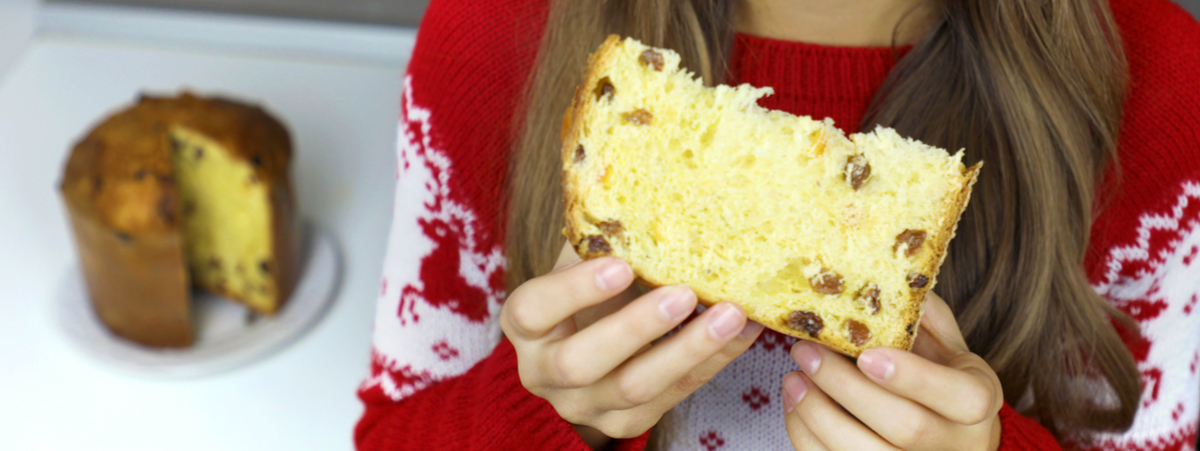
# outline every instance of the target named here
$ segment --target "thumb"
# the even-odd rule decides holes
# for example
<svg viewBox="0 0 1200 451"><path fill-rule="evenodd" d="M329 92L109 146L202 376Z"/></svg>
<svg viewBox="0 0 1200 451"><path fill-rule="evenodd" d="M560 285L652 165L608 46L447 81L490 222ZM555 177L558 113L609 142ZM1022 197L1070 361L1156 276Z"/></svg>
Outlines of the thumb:
<svg viewBox="0 0 1200 451"><path fill-rule="evenodd" d="M964 352L969 352L961 331L953 312L942 298L931 291L927 293L924 311L917 336L913 346L912 352L934 362L944 363Z"/></svg>

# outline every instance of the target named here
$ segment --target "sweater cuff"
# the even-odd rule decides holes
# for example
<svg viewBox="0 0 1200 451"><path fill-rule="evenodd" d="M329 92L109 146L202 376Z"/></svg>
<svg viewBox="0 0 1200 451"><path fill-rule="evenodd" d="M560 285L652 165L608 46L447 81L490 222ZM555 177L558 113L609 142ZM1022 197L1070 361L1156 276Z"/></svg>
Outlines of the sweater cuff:
<svg viewBox="0 0 1200 451"><path fill-rule="evenodd" d="M540 444L541 449L573 450L590 451L590 447L584 442L571 424L562 419L549 402L530 393L521 383L517 366L517 358L513 346L507 338L503 338L491 356L504 367L495 373L496 379L492 389L502 399L496 399L496 405L511 408L515 425L521 425L522 442ZM500 415L504 412L494 412Z"/></svg>
<svg viewBox="0 0 1200 451"><path fill-rule="evenodd" d="M539 443L542 449L571 450L591 451L589 447L581 438L572 425L562 418L549 402L530 393L520 382L515 351L510 341L506 338L501 340L492 356L509 368L499 372L499 379L494 387L497 393L505 393L504 397L509 397L513 404L500 400L497 405L514 405L514 410L517 415L516 424L527 425L524 429L528 443ZM628 439L615 440L609 447L615 451L641 451L645 448L650 432L648 431L637 437Z"/></svg>
<svg viewBox="0 0 1200 451"><path fill-rule="evenodd" d="M1016 412L1006 401L999 412L1002 430L998 451L1015 451L1028 450L1061 451L1061 447L1053 436L1039 423Z"/></svg>

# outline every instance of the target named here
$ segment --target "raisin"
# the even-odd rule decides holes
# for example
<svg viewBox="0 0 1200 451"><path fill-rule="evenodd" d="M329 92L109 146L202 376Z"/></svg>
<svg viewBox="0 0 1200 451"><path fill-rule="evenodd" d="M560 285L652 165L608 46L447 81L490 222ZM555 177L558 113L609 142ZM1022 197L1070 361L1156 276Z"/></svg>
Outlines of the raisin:
<svg viewBox="0 0 1200 451"><path fill-rule="evenodd" d="M580 143L575 150L574 155L574 163L581 163L585 159L586 155L584 147Z"/></svg>
<svg viewBox="0 0 1200 451"><path fill-rule="evenodd" d="M848 320L847 324L848 334L851 342L860 347L866 344L871 338L871 333L869 327L855 320Z"/></svg>
<svg viewBox="0 0 1200 451"><path fill-rule="evenodd" d="M880 309L879 297L881 293L879 289L872 284L870 284L861 288L857 295L857 299L866 304L867 308L870 310L871 315L875 315L879 313Z"/></svg>
<svg viewBox="0 0 1200 451"><path fill-rule="evenodd" d="M794 329L803 331L816 338L822 330L824 325L820 316L812 312L800 310L798 310L791 313L786 323L790 327Z"/></svg>
<svg viewBox="0 0 1200 451"><path fill-rule="evenodd" d="M169 225L173 224L175 220L175 206L172 196L165 195L160 198L157 207L157 212L163 222Z"/></svg>
<svg viewBox="0 0 1200 451"><path fill-rule="evenodd" d="M649 67L653 67L654 70L658 71L662 71L664 67L664 59L661 54L650 49L646 49L639 57L639 61Z"/></svg>
<svg viewBox="0 0 1200 451"><path fill-rule="evenodd" d="M185 144L179 139L173 136L170 139L170 146L173 151L178 152L182 150Z"/></svg>
<svg viewBox="0 0 1200 451"><path fill-rule="evenodd" d="M121 232L117 231L119 232L115 232L116 237L120 240L125 243L130 243L133 241L133 237L127 233Z"/></svg>
<svg viewBox="0 0 1200 451"><path fill-rule="evenodd" d="M261 260L259 264L260 271L265 274L270 274L270 266L268 261L266 260Z"/></svg>
<svg viewBox="0 0 1200 451"><path fill-rule="evenodd" d="M605 238L599 235L595 235L587 237L588 243L588 253L593 254L609 255L612 251L611 247Z"/></svg>
<svg viewBox="0 0 1200 451"><path fill-rule="evenodd" d="M253 166L258 167L260 167L264 164L260 155L255 155L251 157L250 161Z"/></svg>
<svg viewBox="0 0 1200 451"><path fill-rule="evenodd" d="M196 160L200 160L203 156L203 148L197 147L195 150L194 157Z"/></svg>
<svg viewBox="0 0 1200 451"><path fill-rule="evenodd" d="M615 89L609 77L603 77L598 82L594 92L597 102L603 98L607 98L610 102L615 94Z"/></svg>
<svg viewBox="0 0 1200 451"><path fill-rule="evenodd" d="M604 221L596 224L599 229L606 235L615 235L619 233L623 232L623 225L618 221L615 220L611 221Z"/></svg>
<svg viewBox="0 0 1200 451"><path fill-rule="evenodd" d="M926 238L927 234L924 230L917 230L907 229L896 237L896 243L893 247L893 252L898 251L901 245L906 245L905 255L910 257L916 254Z"/></svg>
<svg viewBox="0 0 1200 451"><path fill-rule="evenodd" d="M871 172L871 167L863 155L852 155L848 160L844 169L844 176L854 190L859 190L870 176Z"/></svg>
<svg viewBox="0 0 1200 451"><path fill-rule="evenodd" d="M810 279L810 283L815 291L822 294L831 295L837 295L843 293L843 288L842 277L835 272L823 268L822 271Z"/></svg>
<svg viewBox="0 0 1200 451"><path fill-rule="evenodd" d="M906 326L906 331L908 335L912 335L914 331L913 330L914 325L915 324L911 323Z"/></svg>
<svg viewBox="0 0 1200 451"><path fill-rule="evenodd" d="M651 113L643 109L638 109L630 112L622 113L622 118L631 123L644 126L646 125L650 125L653 117Z"/></svg>
<svg viewBox="0 0 1200 451"><path fill-rule="evenodd" d="M923 288L928 284L929 280L925 275L921 274L917 274L909 277L908 281L910 287L915 288Z"/></svg>

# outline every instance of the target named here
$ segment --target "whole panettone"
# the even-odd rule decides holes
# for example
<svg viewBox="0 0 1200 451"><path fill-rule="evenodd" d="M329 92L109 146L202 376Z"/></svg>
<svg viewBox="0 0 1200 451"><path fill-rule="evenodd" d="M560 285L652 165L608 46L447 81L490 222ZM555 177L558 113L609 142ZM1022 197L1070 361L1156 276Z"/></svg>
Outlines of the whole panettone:
<svg viewBox="0 0 1200 451"><path fill-rule="evenodd" d="M177 347L190 345L195 339L190 317L190 292L193 285L245 303L252 311L272 315L289 296L298 274L299 233L290 172L291 140L284 126L260 108L225 99L199 97L186 93L174 98L141 97L136 104L107 118L74 146L66 165L60 188L72 224L91 300L100 319L117 335L151 346Z"/></svg>
<svg viewBox="0 0 1200 451"><path fill-rule="evenodd" d="M868 347L885 346L907 349L912 346L927 291L931 289L980 167L961 164L962 152L955 154L905 138L887 127L847 137L828 120L820 121L761 108L755 102L771 88L717 86L710 89L681 68L678 53L611 36L593 56L564 121L562 158L566 235L582 258L615 255L629 262L635 273L648 285L688 284L705 305L727 300L741 304L750 319L780 332L821 343L854 357Z"/></svg>

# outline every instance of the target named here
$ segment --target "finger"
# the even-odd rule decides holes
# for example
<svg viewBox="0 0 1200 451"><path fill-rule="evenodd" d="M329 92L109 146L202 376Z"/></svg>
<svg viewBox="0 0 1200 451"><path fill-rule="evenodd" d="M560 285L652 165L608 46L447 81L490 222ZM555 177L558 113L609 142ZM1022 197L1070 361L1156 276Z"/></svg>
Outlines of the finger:
<svg viewBox="0 0 1200 451"><path fill-rule="evenodd" d="M822 450L828 449L804 424L799 415L794 413L793 407L804 397L807 391L807 384L799 372L794 372L785 376L783 380L783 402L785 410L785 422L788 434L794 448L799 451Z"/></svg>
<svg viewBox="0 0 1200 451"><path fill-rule="evenodd" d="M715 376L725 366L746 351L752 345L763 330L763 325L747 320L746 325L736 338L728 343L718 353L699 365L652 401L630 409L620 410L608 410L602 414L598 424L601 429L610 432L610 437L627 436L635 436L646 430L638 425L648 422L652 424L659 421L665 413L672 409ZM586 405L595 404L596 399L608 400L622 398L629 395L622 395L609 388L604 389L570 390L568 396L572 398L572 405ZM601 408L589 408L589 412L604 411L612 406L606 406ZM633 435L621 435L631 431Z"/></svg>
<svg viewBox="0 0 1200 451"><path fill-rule="evenodd" d="M804 421L800 419L800 415L794 412L793 407L802 400L808 391L808 385L801 374L797 372L784 375L784 421L787 426L787 438L792 439L792 447L798 451L821 450L828 450L808 427L804 425Z"/></svg>
<svg viewBox="0 0 1200 451"><path fill-rule="evenodd" d="M868 427L890 442L905 449L909 449L929 439L945 432L950 425L948 421L921 405L891 392L867 378L849 359L822 346L802 341L793 346L791 354L811 381L816 387Z"/></svg>
<svg viewBox="0 0 1200 451"><path fill-rule="evenodd" d="M518 287L506 301L501 317L501 326L506 334L527 339L535 339L544 336L553 328L581 309L601 303L621 292L632 283L634 276L628 264L614 257L605 257L580 263L553 273L531 279Z"/></svg>
<svg viewBox="0 0 1200 451"><path fill-rule="evenodd" d="M579 387L589 385L599 380L652 341L664 335L684 320L696 308L697 300L693 292L686 286L679 285L659 288L639 298L619 311L602 319L594 324L555 344L554 358L549 360L558 367L552 370L561 377L560 386Z"/></svg>
<svg viewBox="0 0 1200 451"><path fill-rule="evenodd" d="M949 366L940 365L909 352L888 348L875 348L863 351L856 364L864 374L884 388L900 396L914 401L953 422L964 425L974 425L990 418L998 412L1003 402L1002 389L998 379L981 358L972 353L963 353L951 359Z"/></svg>
<svg viewBox="0 0 1200 451"><path fill-rule="evenodd" d="M844 450L892 450L897 449L877 434L845 411L805 375L797 373L792 373L785 377L785 384L792 384L792 390L801 383L805 386L804 394L794 406L789 416L798 418L817 440L833 451Z"/></svg>
<svg viewBox="0 0 1200 451"><path fill-rule="evenodd" d="M677 333L664 339L636 357L627 361L593 387L597 399L606 399L606 407L616 410L630 409L653 401L673 386L682 382L684 390L696 390L720 370L693 375L691 371L721 352L745 330L746 318L741 308L733 303L721 303L707 310ZM743 351L753 340L746 338L736 345ZM672 397L684 398L680 393L671 393ZM722 362L727 364L731 357L724 357Z"/></svg>
<svg viewBox="0 0 1200 451"><path fill-rule="evenodd" d="M960 353L969 351L953 313L945 301L933 292L929 292L926 297L924 311L919 330L911 351L934 362L944 364Z"/></svg>

